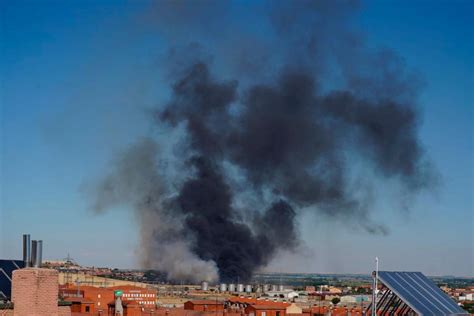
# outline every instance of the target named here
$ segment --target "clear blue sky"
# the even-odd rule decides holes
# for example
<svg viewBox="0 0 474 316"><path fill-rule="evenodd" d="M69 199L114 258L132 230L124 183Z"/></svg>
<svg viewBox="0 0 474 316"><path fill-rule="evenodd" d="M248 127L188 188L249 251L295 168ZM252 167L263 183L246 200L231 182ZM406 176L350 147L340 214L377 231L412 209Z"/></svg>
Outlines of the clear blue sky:
<svg viewBox="0 0 474 316"><path fill-rule="evenodd" d="M88 265L122 267L137 267L134 249L139 245L138 236L130 214L124 210L97 215L88 210L88 201L83 196L81 187L105 168L116 152L140 136L151 134L151 125L146 116L146 109L155 105L165 92L155 74L160 71L158 59L165 51L159 38L139 28L128 28L147 6L147 2L101 1L4 1L0 3L0 107L1 190L0 203L0 258L21 258L21 234L28 232L45 242L44 257L52 259L65 258L68 253L79 262ZM388 199L377 202L384 212L378 212L377 219L388 224L392 232L387 236L374 236L354 230L339 222L321 222L315 226L304 220L303 233L306 237L307 252L297 257L284 255L270 265L269 270L312 272L366 273L372 270L373 257L379 255L383 269L402 270L420 270L428 274L474 276L474 217L473 213L474 177L473 111L474 105L474 1L422 1L364 1L356 22L372 45L390 47L406 59L407 64L419 71L426 82L419 101L423 115L420 138L442 176L442 185L435 192L422 195L415 200L409 215L397 212Z"/></svg>

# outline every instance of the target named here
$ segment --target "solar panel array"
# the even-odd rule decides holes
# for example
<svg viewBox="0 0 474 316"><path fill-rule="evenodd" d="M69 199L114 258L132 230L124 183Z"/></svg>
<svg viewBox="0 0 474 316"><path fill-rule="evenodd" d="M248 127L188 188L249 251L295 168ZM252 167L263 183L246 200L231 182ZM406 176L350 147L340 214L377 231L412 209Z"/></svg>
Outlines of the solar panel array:
<svg viewBox="0 0 474 316"><path fill-rule="evenodd" d="M408 305L419 315L470 315L461 308L446 294L435 284L420 272L398 272L378 271L378 279Z"/></svg>
<svg viewBox="0 0 474 316"><path fill-rule="evenodd" d="M5 297L9 299L11 295L11 285L12 271L24 267L24 262L20 260L0 260L0 300L5 298Z"/></svg>

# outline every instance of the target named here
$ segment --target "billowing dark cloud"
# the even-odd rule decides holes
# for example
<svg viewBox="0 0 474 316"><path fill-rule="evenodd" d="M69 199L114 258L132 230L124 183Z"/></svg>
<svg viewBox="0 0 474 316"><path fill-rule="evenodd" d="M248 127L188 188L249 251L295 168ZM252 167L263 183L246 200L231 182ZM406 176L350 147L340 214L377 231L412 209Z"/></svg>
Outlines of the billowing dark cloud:
<svg viewBox="0 0 474 316"><path fill-rule="evenodd" d="M297 249L301 237L298 232L298 216L305 210L354 223L370 233L385 234L388 228L371 220L371 202L359 194L352 184L354 171L352 161L356 158L364 162L378 181L394 180L414 194L430 185L433 177L418 137L419 117L415 102L420 80L404 66L401 58L386 50L370 51L360 36L351 30L350 23L358 4L351 1L265 1L248 7L232 2L210 1L184 2L160 2L148 17L171 46L178 45L166 59L170 92L169 101L156 109L154 117L158 131L173 133L176 151L165 154L156 149L144 156L135 152L149 152L149 146L132 147L124 157L135 157L131 168L124 168L120 162L99 188L98 202L110 200L117 188L121 188L120 202L131 202L142 219L141 225L146 265L165 270L175 278L215 280L217 276L224 281L249 280L253 272L269 263L280 249ZM168 173L152 163L160 159L169 161L177 170ZM156 257L172 258L180 263L175 266Z"/></svg>

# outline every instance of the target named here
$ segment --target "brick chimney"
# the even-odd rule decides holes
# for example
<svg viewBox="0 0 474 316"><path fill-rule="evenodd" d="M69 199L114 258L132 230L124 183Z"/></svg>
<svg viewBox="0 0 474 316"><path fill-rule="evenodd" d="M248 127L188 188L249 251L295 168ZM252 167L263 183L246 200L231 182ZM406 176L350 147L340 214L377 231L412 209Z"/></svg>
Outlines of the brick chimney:
<svg viewBox="0 0 474 316"><path fill-rule="evenodd" d="M12 282L12 300L14 304L14 316L58 316L58 274L57 270L37 268L26 268L13 271Z"/></svg>

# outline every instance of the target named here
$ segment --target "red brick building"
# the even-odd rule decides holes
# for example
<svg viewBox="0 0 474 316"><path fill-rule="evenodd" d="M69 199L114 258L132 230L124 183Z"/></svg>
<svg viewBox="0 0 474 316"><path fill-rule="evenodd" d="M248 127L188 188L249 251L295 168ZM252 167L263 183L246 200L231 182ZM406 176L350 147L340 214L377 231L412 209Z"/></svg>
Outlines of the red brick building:
<svg viewBox="0 0 474 316"><path fill-rule="evenodd" d="M74 313L84 313L94 315L95 310L94 303L94 302L86 298L80 297L68 297L64 299L64 300L71 303L71 312Z"/></svg>
<svg viewBox="0 0 474 316"><path fill-rule="evenodd" d="M147 307L142 304L138 303L138 301L130 301L128 302L122 302L123 310L123 316L156 316L155 311L157 309ZM108 311L107 315L115 315L115 302L110 302L108 305Z"/></svg>
<svg viewBox="0 0 474 316"><path fill-rule="evenodd" d="M81 297L93 302L94 306L94 311L104 313L102 314L106 315L108 303L114 300L114 290L110 288L104 288L89 286L82 286L66 285L65 287L61 287L59 291L59 296L66 300L68 298Z"/></svg>
<svg viewBox="0 0 474 316"><path fill-rule="evenodd" d="M117 290L121 290L123 293L122 297L122 301L125 303L131 302L135 302L148 308L156 308L156 290L153 290L145 288L132 286L117 286L110 289Z"/></svg>
<svg viewBox="0 0 474 316"><path fill-rule="evenodd" d="M245 308L245 314L249 316L286 316L286 308L281 306L275 305L250 305Z"/></svg>
<svg viewBox="0 0 474 316"><path fill-rule="evenodd" d="M222 302L211 300L194 300L192 301L188 301L184 303L184 309L186 310L201 311L205 312L206 311L223 311L224 309L224 303Z"/></svg>

